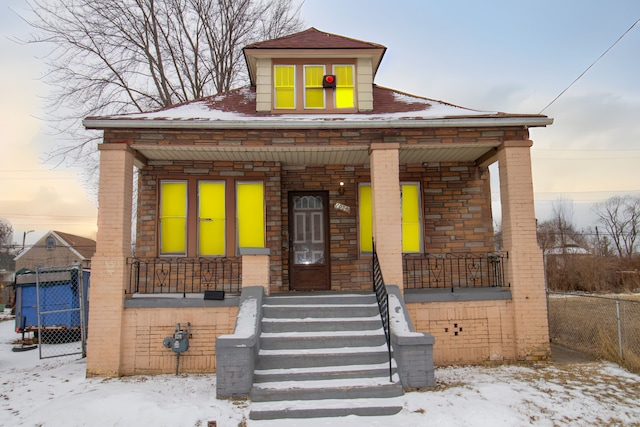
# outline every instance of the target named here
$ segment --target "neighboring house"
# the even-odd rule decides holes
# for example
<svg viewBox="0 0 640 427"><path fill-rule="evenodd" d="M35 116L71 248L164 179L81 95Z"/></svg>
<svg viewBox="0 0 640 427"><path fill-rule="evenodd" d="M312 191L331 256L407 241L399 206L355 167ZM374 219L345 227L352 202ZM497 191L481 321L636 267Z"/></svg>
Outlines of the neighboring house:
<svg viewBox="0 0 640 427"><path fill-rule="evenodd" d="M34 270L40 267L57 267L70 266L74 264L80 265L83 269L87 269L91 268L91 259L96 250L96 241L83 237L58 231L49 231L42 236L37 242L23 251L15 257L15 268L17 272L23 269Z"/></svg>
<svg viewBox="0 0 640 427"><path fill-rule="evenodd" d="M188 297L210 290L225 290L228 296L250 286L263 286L266 294L308 291L349 292L370 290L373 240L386 284L399 285L414 329L434 335L433 360L439 365L543 359L549 357L549 347L542 254L537 244L530 156L529 128L549 126L553 121L545 115L477 111L375 85L373 80L387 48L383 46L310 29L296 34L247 46L244 51L251 83L245 87L155 112L84 119L85 128L105 131L101 154L97 248L93 261L87 376L109 376L174 372L176 356L162 347L162 339L173 332L176 323L191 322L190 349L179 359L182 372L214 372L216 368L216 337L233 332L239 300L230 296L221 302ZM488 166L499 161L503 253L494 252L493 219ZM136 258L130 257L132 207L137 206ZM132 203L134 166L138 175L137 203Z"/></svg>
<svg viewBox="0 0 640 427"><path fill-rule="evenodd" d="M550 246L544 250L544 255L586 255L590 254L590 251L581 246L573 239L570 237L564 236L564 243L560 237L561 236L557 236Z"/></svg>

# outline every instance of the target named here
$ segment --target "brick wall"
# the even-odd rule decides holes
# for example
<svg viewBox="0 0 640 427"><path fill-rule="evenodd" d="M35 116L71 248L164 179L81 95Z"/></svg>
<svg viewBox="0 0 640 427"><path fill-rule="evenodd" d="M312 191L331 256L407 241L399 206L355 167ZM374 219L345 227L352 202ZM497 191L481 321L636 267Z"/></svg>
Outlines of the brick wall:
<svg viewBox="0 0 640 427"><path fill-rule="evenodd" d="M512 302L508 300L423 303L408 303L407 308L415 327L416 331L429 333L435 337L435 343L433 347L434 363L439 366L455 364L516 361L515 332L513 322L514 315Z"/></svg>
<svg viewBox="0 0 640 427"><path fill-rule="evenodd" d="M288 290L288 258L286 236L288 224L287 207L288 190L323 190L329 192L330 206L332 285L334 289L360 289L369 287L369 258L360 258L358 250L357 207L357 187L359 182L371 182L369 165L300 165L269 162L216 162L197 160L189 161L149 161L147 166L140 171L138 201L138 216L136 250L137 256L157 256L157 181L162 178L226 179L230 180L247 178L266 179L265 195L267 204L267 245L271 250L271 290L275 291ZM434 162L426 164L400 164L400 181L421 182L424 205L423 218L424 245L427 252L484 252L493 250L493 231L488 171L469 162ZM523 140L529 137L527 130L513 129L482 128L476 129L435 128L429 129L296 130L251 130L181 131L157 130L145 133L133 130L105 131L105 141L167 145L212 145L241 147L302 145L306 143L318 146L368 145L383 141L397 143L400 147L419 144L450 144L458 142L469 144L486 141ZM333 208L336 201L352 208L348 213ZM340 180L346 183L344 196L337 193Z"/></svg>
<svg viewBox="0 0 640 427"><path fill-rule="evenodd" d="M189 349L180 356L179 373L213 373L216 369L215 339L220 335L232 333L235 325L238 307L202 307L182 308L126 308L123 313L123 338L121 375L164 374L174 373L176 366L176 354L162 345L164 337L173 335L177 322L183 326L189 321L192 335L189 341Z"/></svg>

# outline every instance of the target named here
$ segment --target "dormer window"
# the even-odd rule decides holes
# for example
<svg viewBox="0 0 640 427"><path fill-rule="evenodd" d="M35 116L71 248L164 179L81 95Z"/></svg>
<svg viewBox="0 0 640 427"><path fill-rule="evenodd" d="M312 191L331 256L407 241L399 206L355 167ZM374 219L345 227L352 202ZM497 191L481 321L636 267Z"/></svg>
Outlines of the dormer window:
<svg viewBox="0 0 640 427"><path fill-rule="evenodd" d="M275 109L296 109L295 98L295 74L296 69L295 65L274 65L274 105Z"/></svg>
<svg viewBox="0 0 640 427"><path fill-rule="evenodd" d="M356 108L355 73L355 64L335 64L328 61L324 63L312 63L302 60L294 60L291 64L279 63L273 64L273 110L293 110L301 112L310 112L321 110L328 112L355 112ZM323 87L323 77L328 74L336 75L336 89Z"/></svg>
<svg viewBox="0 0 640 427"><path fill-rule="evenodd" d="M336 76L335 103L337 109L355 108L354 67L353 65L333 65L333 72Z"/></svg>
<svg viewBox="0 0 640 427"><path fill-rule="evenodd" d="M306 109L325 109L325 90L323 87L323 77L325 74L325 67L322 65L305 65L304 68L305 80L304 78L305 89L304 104Z"/></svg>

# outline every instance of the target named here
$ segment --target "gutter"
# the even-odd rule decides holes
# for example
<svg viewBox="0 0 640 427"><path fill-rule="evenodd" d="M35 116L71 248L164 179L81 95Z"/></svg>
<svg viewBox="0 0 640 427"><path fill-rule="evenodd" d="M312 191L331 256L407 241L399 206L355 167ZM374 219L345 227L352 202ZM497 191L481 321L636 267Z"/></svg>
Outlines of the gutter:
<svg viewBox="0 0 640 427"><path fill-rule="evenodd" d="M174 119L113 119L87 118L81 122L86 129L96 129L100 130L113 129L246 129L352 129L415 128L470 127L544 127L552 124L554 119L543 116L525 116L523 117L501 117L479 118L467 117L459 118L423 119L392 119L370 120L343 120L339 119L331 120L267 120L258 118L244 120Z"/></svg>

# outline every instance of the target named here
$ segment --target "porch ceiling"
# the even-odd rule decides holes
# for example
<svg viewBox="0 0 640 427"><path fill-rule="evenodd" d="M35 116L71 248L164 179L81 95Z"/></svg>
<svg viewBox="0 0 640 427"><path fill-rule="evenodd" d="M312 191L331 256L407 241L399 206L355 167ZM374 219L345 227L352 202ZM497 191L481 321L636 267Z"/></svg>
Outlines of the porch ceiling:
<svg viewBox="0 0 640 427"><path fill-rule="evenodd" d="M369 163L369 145L319 146L261 146L257 147L245 146L193 145L186 146L133 144L132 147L149 160L185 160L208 161L249 161L280 162L286 164L315 164L360 165ZM465 144L454 144L446 145L442 144L405 146L400 146L399 157L400 163L446 162L461 161L475 161L491 150L500 145L499 140L481 143Z"/></svg>

